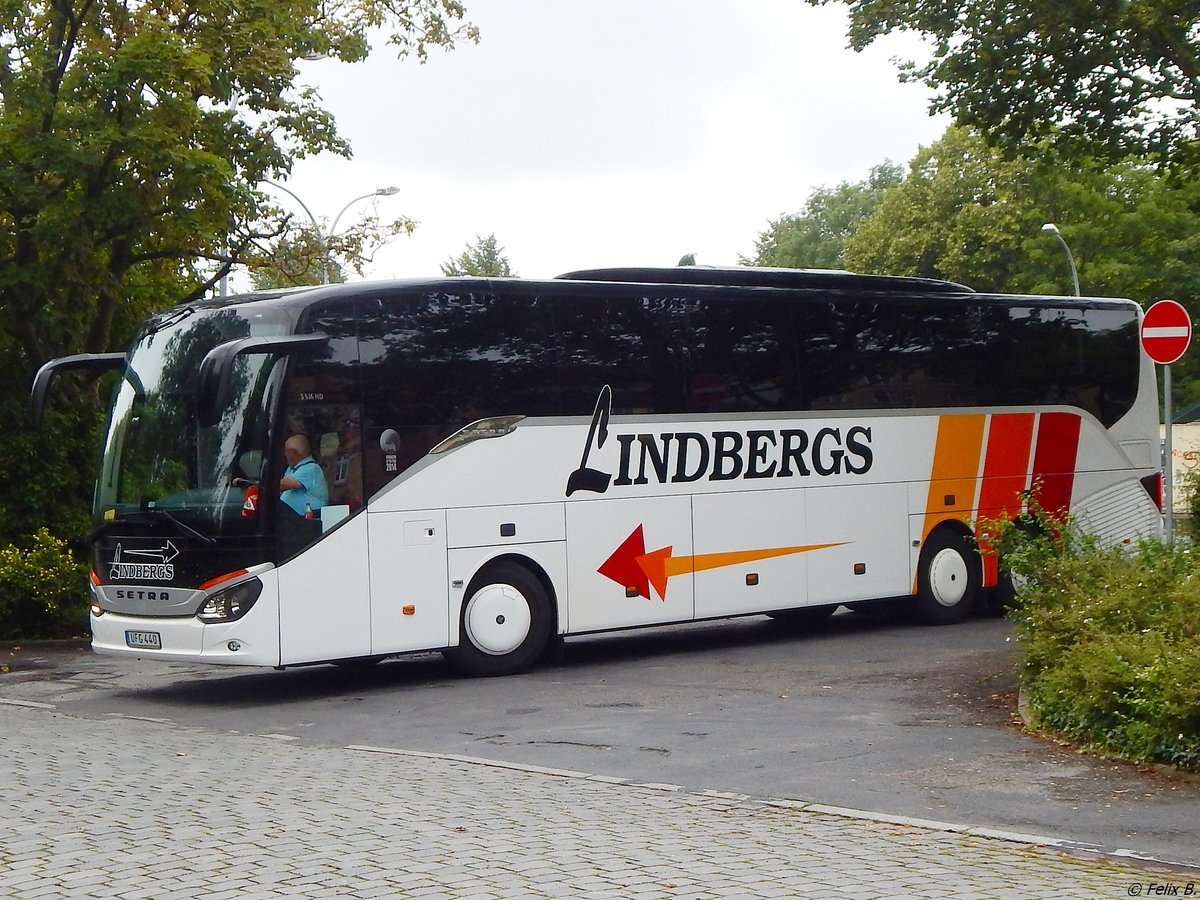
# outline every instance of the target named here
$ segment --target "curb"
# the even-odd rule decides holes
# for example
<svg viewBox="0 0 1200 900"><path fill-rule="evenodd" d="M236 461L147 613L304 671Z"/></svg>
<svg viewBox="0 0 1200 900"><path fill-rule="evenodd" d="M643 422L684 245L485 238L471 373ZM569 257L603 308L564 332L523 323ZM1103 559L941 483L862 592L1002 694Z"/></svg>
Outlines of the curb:
<svg viewBox="0 0 1200 900"><path fill-rule="evenodd" d="M1121 763L1141 769L1152 771L1166 778L1175 779L1194 784L1200 784L1200 774L1182 770L1167 764L1153 762L1145 763L1138 763L1102 749L1078 747L1078 752L1092 754L1108 760ZM1017 710L1025 729L1034 736L1043 736L1055 734L1034 726L1026 690L1023 685L1018 688Z"/></svg>
<svg viewBox="0 0 1200 900"><path fill-rule="evenodd" d="M894 815L786 798L764 798L732 792L690 790L675 784L637 782L631 779L598 775L579 771L542 767L456 754L445 754L368 745L347 745L344 749L351 751L447 761L566 779L574 779L658 791L682 793L700 797L755 803L766 807L846 818L861 821L897 825L915 829L990 839L1127 863L1137 863L1200 872L1200 862L1167 859L1127 848L1110 847L1001 829Z"/></svg>

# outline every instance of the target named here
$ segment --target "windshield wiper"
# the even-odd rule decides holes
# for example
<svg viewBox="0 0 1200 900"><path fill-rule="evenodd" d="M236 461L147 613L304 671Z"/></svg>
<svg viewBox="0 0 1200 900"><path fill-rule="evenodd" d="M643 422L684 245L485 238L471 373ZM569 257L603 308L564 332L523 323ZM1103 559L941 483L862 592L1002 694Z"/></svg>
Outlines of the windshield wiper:
<svg viewBox="0 0 1200 900"><path fill-rule="evenodd" d="M155 334L167 327L174 324L195 313L196 307L182 307L173 312L164 313L160 319L150 321L143 336L147 336Z"/></svg>
<svg viewBox="0 0 1200 900"><path fill-rule="evenodd" d="M183 522L166 510L158 509L142 509L125 513L118 519L106 522L93 531L89 537L89 541L93 540L105 531L122 522L139 522L143 523L160 518L165 518L185 534L211 546L217 543L216 539L200 532Z"/></svg>

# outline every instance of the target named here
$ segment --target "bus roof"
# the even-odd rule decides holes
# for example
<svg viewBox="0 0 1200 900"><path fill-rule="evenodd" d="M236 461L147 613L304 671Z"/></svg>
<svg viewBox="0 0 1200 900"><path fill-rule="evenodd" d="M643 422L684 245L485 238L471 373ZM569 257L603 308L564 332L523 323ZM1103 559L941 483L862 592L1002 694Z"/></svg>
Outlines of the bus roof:
<svg viewBox="0 0 1200 900"><path fill-rule="evenodd" d="M566 280L636 283L793 288L855 289L877 292L974 293L973 289L961 284L942 280L912 277L863 275L843 270L748 267L677 266L673 267L638 267L586 269L561 274L556 278Z"/></svg>

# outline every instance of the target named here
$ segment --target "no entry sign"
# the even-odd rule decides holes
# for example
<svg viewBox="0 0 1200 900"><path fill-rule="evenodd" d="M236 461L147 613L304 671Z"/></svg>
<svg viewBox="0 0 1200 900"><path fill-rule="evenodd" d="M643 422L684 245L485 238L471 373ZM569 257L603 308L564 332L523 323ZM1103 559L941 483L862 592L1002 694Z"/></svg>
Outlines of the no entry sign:
<svg viewBox="0 0 1200 900"><path fill-rule="evenodd" d="M1165 300L1154 303L1146 312L1141 327L1141 343L1147 353L1154 362L1165 365L1176 362L1185 352L1190 342L1192 331L1191 320L1185 308L1176 301Z"/></svg>

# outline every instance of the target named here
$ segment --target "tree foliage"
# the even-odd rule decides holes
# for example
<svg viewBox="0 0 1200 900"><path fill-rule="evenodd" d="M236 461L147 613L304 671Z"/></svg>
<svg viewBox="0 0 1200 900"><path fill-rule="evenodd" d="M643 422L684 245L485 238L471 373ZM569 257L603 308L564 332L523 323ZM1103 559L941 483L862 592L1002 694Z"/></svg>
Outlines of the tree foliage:
<svg viewBox="0 0 1200 900"><path fill-rule="evenodd" d="M889 160L872 168L867 179L859 182L843 182L832 188L821 187L813 191L799 213L787 214L769 222L768 229L760 234L755 245L755 255L750 258L742 257L741 262L748 265L800 268L838 268L843 266L842 257L846 241L873 211L889 188L903 180L903 169Z"/></svg>
<svg viewBox="0 0 1200 900"><path fill-rule="evenodd" d="M1052 140L1064 157L1153 158L1191 167L1200 166L1200 5L1179 0L1016 0L1000 4L991 0L807 0L814 6L843 1L850 11L850 45L859 51L879 37L897 31L914 31L930 39L931 57L925 64L909 63L903 67L904 78L922 80L939 90L932 109L950 112L959 124L978 128L992 141L1021 152L1044 140Z"/></svg>
<svg viewBox="0 0 1200 900"><path fill-rule="evenodd" d="M1079 161L1069 171L1045 159L1010 159L968 129L951 128L935 143L917 152L902 183L890 189L846 244L845 262L856 271L944 278L989 291L1071 294L1069 265L1059 242L1039 230L1046 222L1057 222L1075 257L1083 293L1095 296L1127 296L1147 303L1167 297L1189 300L1200 295L1200 185L1166 177L1147 164Z"/></svg>
<svg viewBox="0 0 1200 900"><path fill-rule="evenodd" d="M356 0L330 5L311 0L252 0L232 5L221 0L160 0L147 4L112 0L0 0L0 307L0 348L10 362L0 380L0 405L8 423L24 421L24 401L33 372L45 359L71 352L109 350L126 344L137 322L153 309L200 296L255 244L286 233L290 223L256 186L266 177L285 178L293 158L322 151L348 155L349 148L312 90L295 86L297 58L324 55L355 62L368 55L368 30L389 28L396 53L422 58L433 48L477 37L458 0ZM48 473L37 464L56 453L33 455L34 483L59 486L60 502L82 504L95 450L85 450L97 421L96 390L76 391L60 432L34 438L12 427L0 435L0 448L8 459L32 446L72 447L70 471ZM27 500L8 478L0 493L0 517ZM32 531L3 517L0 538Z"/></svg>
<svg viewBox="0 0 1200 900"><path fill-rule="evenodd" d="M1081 290L1085 295L1130 297L1146 305L1164 297L1181 301L1196 315L1200 308L1200 183L1166 176L1151 165L1128 162L1110 165L1083 159L1067 170L1050 160L1010 158L967 129L951 128L934 144L919 151L902 183L889 189L876 208L847 241L844 260L848 268L861 272L943 278L986 291L1050 294L1072 294L1069 265L1060 243L1040 231L1043 223L1057 223L1077 262ZM1177 397L1181 403L1200 401L1200 359L1194 354L1177 364Z"/></svg>
<svg viewBox="0 0 1200 900"><path fill-rule="evenodd" d="M410 234L415 228L415 222L405 216L384 224L376 214L371 214L350 227L332 235L323 234L315 225L295 229L255 250L246 260L254 287L260 290L326 283L345 282L347 265L362 276L365 264L371 261L373 251L396 234Z"/></svg>
<svg viewBox="0 0 1200 900"><path fill-rule="evenodd" d="M516 273L512 269L503 247L499 245L494 234L489 234L486 238L476 235L475 243L468 243L460 254L447 260L440 268L445 276L515 277Z"/></svg>

